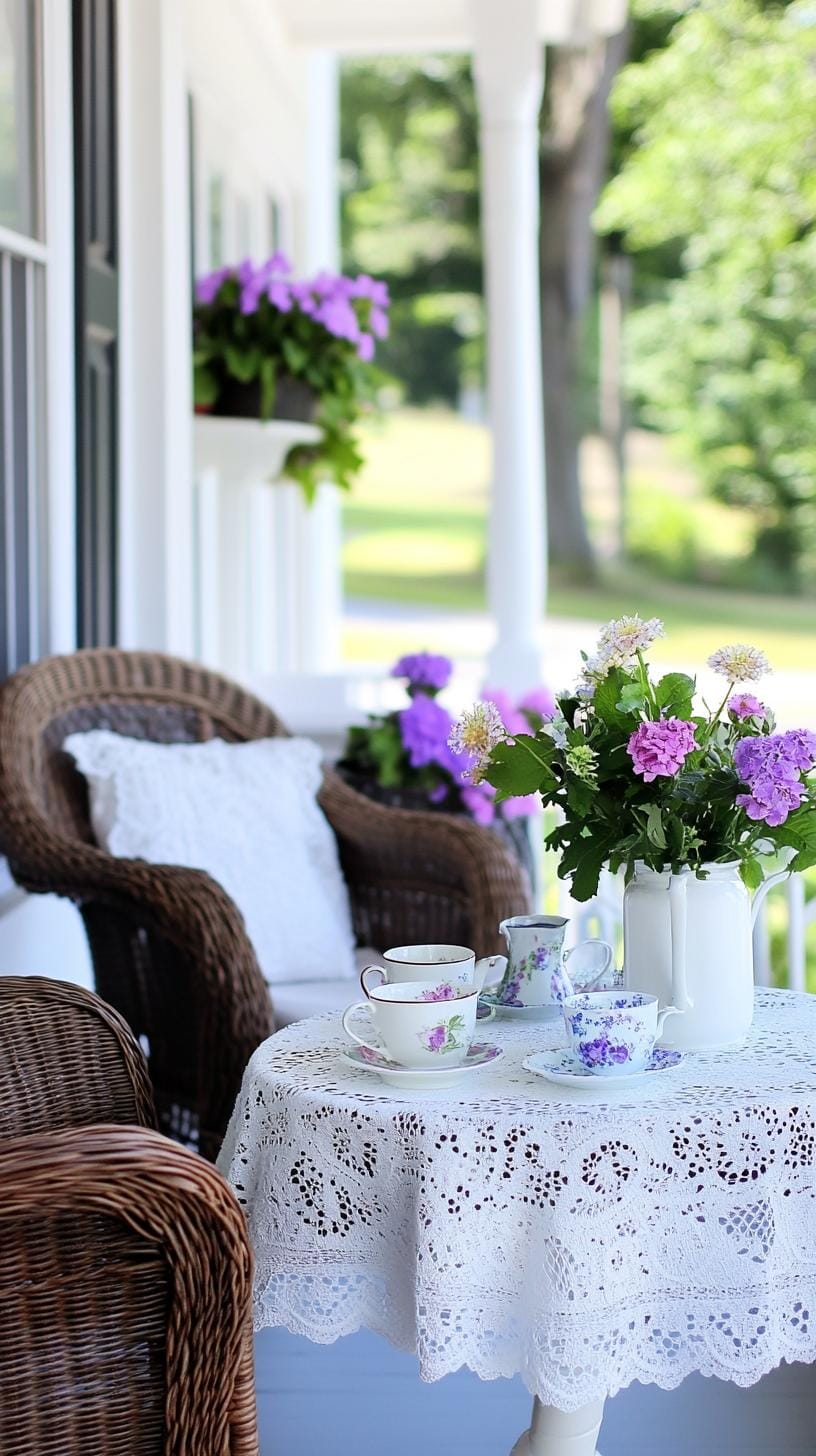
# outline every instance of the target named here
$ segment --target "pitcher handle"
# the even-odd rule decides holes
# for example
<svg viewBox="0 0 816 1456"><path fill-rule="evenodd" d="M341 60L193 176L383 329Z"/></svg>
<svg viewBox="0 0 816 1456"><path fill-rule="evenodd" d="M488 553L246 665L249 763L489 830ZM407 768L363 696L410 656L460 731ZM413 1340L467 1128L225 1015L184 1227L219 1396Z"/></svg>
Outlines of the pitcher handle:
<svg viewBox="0 0 816 1456"><path fill-rule="evenodd" d="M574 946L563 955L564 968L575 951L587 945L595 945L603 947L605 953L602 966L591 978L576 985L570 982L575 992L584 992L596 989L607 975L614 961L614 950L611 944L599 938L590 938Z"/></svg>
<svg viewBox="0 0 816 1456"><path fill-rule="evenodd" d="M778 884L790 878L791 870L786 868L771 875L759 886L754 894L751 907L751 928L754 929L759 910L769 890Z"/></svg>
<svg viewBox="0 0 816 1456"><path fill-rule="evenodd" d="M683 1012L692 1008L694 1003L688 992L686 950L687 908L687 874L676 875L670 872L669 883L669 895L671 946L671 989L672 1009L677 1012Z"/></svg>

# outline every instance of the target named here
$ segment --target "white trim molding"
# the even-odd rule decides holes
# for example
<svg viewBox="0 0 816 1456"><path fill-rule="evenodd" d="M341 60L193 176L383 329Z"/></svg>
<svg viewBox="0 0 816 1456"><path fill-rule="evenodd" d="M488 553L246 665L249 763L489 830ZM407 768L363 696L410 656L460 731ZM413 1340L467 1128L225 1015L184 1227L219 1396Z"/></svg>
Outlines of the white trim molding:
<svg viewBox="0 0 816 1456"><path fill-rule="evenodd" d="M119 19L120 249L120 557L119 636L122 646L154 648L190 655L193 647L193 494L190 300L189 175L183 0L120 0Z"/></svg>

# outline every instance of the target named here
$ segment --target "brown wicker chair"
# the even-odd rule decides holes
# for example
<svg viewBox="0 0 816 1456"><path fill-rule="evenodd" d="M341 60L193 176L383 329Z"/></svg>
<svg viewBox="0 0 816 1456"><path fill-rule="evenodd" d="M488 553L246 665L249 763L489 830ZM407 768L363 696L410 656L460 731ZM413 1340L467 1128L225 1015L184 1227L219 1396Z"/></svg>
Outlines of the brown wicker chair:
<svg viewBox="0 0 816 1456"><path fill-rule="evenodd" d="M247 1316L251 1290L251 1261L243 1215L226 1184L208 1163L149 1129L109 1125L13 1138L0 1144L0 1453L14 1456L257 1456L257 1432Z"/></svg>
<svg viewBox="0 0 816 1456"><path fill-rule="evenodd" d="M144 1056L121 1017L88 991L35 977L0 977L0 1451L3 1456L172 1456L198 1452L258 1456L250 1321L251 1261L243 1215L224 1180L207 1163L152 1131L155 1115Z"/></svg>
<svg viewBox="0 0 816 1456"><path fill-rule="evenodd" d="M155 1129L156 1113L145 1058L123 1018L97 996L75 985L34 976L0 976L0 1139L101 1123L137 1124Z"/></svg>
<svg viewBox="0 0 816 1456"><path fill-rule="evenodd" d="M270 708L233 683L201 667L154 653L91 650L39 662L20 671L0 689L0 845L18 882L29 891L67 895L80 907L90 943L98 992L121 1011L136 1034L146 1040L161 1129L215 1157L249 1056L273 1028L270 1000L240 914L225 892L204 872L115 858L93 844L84 781L60 746L69 733L103 726L128 735L166 742L199 741L215 736L238 742L286 732ZM513 856L493 836L464 818L387 808L364 798L328 771L320 799L336 835L350 895L358 944L378 946L426 940L469 944L481 955L496 949L498 920L529 908L529 882Z"/></svg>

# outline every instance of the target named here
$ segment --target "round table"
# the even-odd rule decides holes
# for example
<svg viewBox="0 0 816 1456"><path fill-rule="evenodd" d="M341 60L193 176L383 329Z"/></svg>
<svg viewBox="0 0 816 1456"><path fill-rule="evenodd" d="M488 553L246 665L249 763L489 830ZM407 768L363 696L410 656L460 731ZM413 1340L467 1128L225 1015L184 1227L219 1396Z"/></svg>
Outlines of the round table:
<svg viewBox="0 0 816 1456"><path fill-rule="evenodd" d="M260 1046L248 1067L218 1164L246 1209L255 1258L255 1326L280 1325L322 1343L366 1326L418 1355L422 1378L433 1380L466 1365L484 1379L520 1374L535 1398L532 1424L513 1450L520 1456L586 1456L594 1450L605 1398L636 1379L671 1389L694 1370L748 1386L782 1361L816 1360L816 996L760 989L751 1037L741 1050L691 1055L642 1089L579 1094L552 1086L521 1067L527 1053L560 1044L561 1024L497 1021L479 1027L479 1039L501 1043L504 1058L445 1092L397 1091L340 1060L347 1041L334 1014L297 1023Z"/></svg>

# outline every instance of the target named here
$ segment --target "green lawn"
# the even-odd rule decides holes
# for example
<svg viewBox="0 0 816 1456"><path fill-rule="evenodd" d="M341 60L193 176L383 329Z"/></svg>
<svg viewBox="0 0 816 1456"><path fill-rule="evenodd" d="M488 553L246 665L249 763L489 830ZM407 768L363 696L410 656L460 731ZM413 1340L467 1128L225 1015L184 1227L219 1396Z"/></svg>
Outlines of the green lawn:
<svg viewBox="0 0 816 1456"><path fill-rule="evenodd" d="M367 427L363 441L368 464L344 508L344 586L349 597L464 612L485 610L484 574L489 446L486 430L442 410L403 410ZM579 587L552 582L548 602L549 617L599 621L630 611L663 617L669 636L654 653L657 659L701 660L726 638L745 637L761 645L778 669L816 666L816 602L684 585L650 572L607 565L595 587ZM633 471L632 509L658 511L661 492L672 506L689 494L689 483L669 461ZM720 549L745 550L746 520L707 500L694 498L685 510ZM591 519L599 523L610 512L603 485L591 477L586 486ZM346 654L354 659L368 654L365 629L346 633Z"/></svg>

